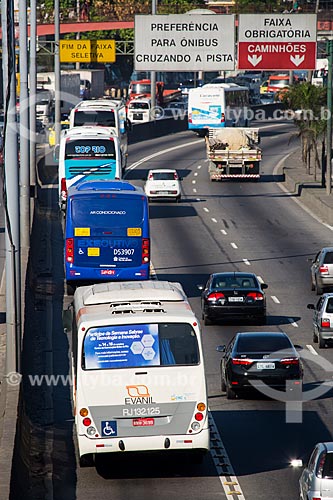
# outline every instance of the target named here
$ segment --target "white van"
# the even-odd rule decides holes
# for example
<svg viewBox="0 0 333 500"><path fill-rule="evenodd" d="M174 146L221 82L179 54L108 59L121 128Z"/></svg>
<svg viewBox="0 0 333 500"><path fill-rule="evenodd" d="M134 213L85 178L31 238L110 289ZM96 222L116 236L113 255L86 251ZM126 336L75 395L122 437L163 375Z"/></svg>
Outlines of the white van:
<svg viewBox="0 0 333 500"><path fill-rule="evenodd" d="M127 114L129 120L133 123L140 123L149 122L151 119L151 99L147 98L137 98L130 101L128 105L128 109Z"/></svg>
<svg viewBox="0 0 333 500"><path fill-rule="evenodd" d="M179 283L149 280L145 281L114 282L77 288L75 292L72 334L72 361L73 395L77 441L81 466L92 465L96 454L101 453L178 450L199 459L209 450L209 434L207 396L200 326Z"/></svg>

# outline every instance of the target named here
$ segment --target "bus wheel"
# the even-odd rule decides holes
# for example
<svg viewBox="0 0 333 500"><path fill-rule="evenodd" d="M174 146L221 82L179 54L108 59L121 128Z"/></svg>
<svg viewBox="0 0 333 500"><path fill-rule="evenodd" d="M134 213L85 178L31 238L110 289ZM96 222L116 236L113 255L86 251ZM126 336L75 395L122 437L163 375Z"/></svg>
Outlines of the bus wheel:
<svg viewBox="0 0 333 500"><path fill-rule="evenodd" d="M81 468L89 467L93 467L95 462L94 459L94 455L92 454L88 454L81 456L79 459L79 463Z"/></svg>

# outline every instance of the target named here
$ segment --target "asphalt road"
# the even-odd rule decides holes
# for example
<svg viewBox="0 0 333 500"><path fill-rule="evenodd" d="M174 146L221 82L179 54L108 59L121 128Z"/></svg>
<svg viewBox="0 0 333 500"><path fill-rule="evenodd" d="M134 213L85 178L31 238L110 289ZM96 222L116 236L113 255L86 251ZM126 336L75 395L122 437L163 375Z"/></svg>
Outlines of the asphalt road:
<svg viewBox="0 0 333 500"><path fill-rule="evenodd" d="M315 442L332 439L332 394L325 382L332 379L333 365L333 351L329 348L317 355L318 347L312 343L311 314L305 304L318 300L310 288L309 258L321 247L331 243L331 232L315 220L278 187L274 170L284 156L297 146L289 141L293 128L281 123L273 124L262 123L263 175L261 182L210 182L208 178L204 141L187 132L132 145L129 152L128 179L141 186L148 168L176 167L182 177L183 197L181 204L157 202L150 205L152 260L158 278L181 282L197 315L201 317L199 292L196 285L205 281L209 273L216 271L235 270L255 272L267 283L268 326L229 323L202 327L210 410L239 483L236 487L243 495L226 495L215 463L226 461L223 454L217 459L222 446L218 439L214 446L214 457L208 456L201 466L191 466L178 460L125 458L121 461L103 458L98 460L96 468L81 469L76 466L74 433L70 399L70 388L32 388L26 383L22 394L23 410L19 421L13 478L20 478L21 486L15 486L12 498L26 498L81 499L168 499L172 496L181 499L244 498L248 500L294 500L298 495L297 482L301 471L290 468L289 463L292 458L306 459ZM291 413L286 411L285 403L257 395L229 402L221 392L219 373L220 356L215 346L228 342L236 331L257 330L286 331L303 354L305 369L305 391L302 411ZM40 217L35 224L35 235L45 234L49 246L43 253L35 238L30 300L32 329L25 335L24 373L69 373L68 350L70 336L61 326L61 309L69 304L69 298L63 299L62 241L61 222L55 215L55 190L50 187L44 190ZM51 163L43 172L48 172L49 184L56 182L54 167ZM42 276L38 269L43 255L48 254L48 263ZM26 446L28 428L30 432L30 447ZM288 422L292 417L299 422Z"/></svg>

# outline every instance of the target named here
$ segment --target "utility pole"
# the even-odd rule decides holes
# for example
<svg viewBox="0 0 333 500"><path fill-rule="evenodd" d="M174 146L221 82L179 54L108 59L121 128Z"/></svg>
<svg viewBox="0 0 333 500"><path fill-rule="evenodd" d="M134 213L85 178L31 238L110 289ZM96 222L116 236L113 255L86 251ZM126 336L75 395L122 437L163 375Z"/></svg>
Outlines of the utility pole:
<svg viewBox="0 0 333 500"><path fill-rule="evenodd" d="M332 166L332 77L333 55L333 40L328 40L327 43L328 65L327 91L327 107L328 111L327 130L327 144L326 167L326 194L330 195L332 190L331 188Z"/></svg>
<svg viewBox="0 0 333 500"><path fill-rule="evenodd" d="M19 12L19 45L20 49L19 58L20 92L19 91L20 114L20 206L21 247L28 250L30 243L30 175L29 152L29 107L28 84L28 62L27 39L27 0L21 0ZM24 278L22 284L24 284Z"/></svg>
<svg viewBox="0 0 333 500"><path fill-rule="evenodd" d="M60 11L59 0L54 0L54 12L55 34L55 47L54 62L55 84L55 144L59 144L60 139L61 121L61 85L60 62L60 55L59 51L60 39Z"/></svg>
<svg viewBox="0 0 333 500"><path fill-rule="evenodd" d="M80 19L80 0L77 0L76 3L77 23ZM76 62L75 65L76 69L79 70L80 68L80 62ZM77 40L81 39L80 38L80 32L77 32L76 37Z"/></svg>
<svg viewBox="0 0 333 500"><path fill-rule="evenodd" d="M150 117L155 119L156 112L155 114L156 100L156 72L151 70L150 74L151 86L151 110L152 116ZM152 15L156 15L156 6L157 0L152 0Z"/></svg>
<svg viewBox="0 0 333 500"><path fill-rule="evenodd" d="M21 289L20 268L20 238L19 215L19 174L17 136L16 105L16 72L15 49L14 20L14 9L13 0L2 0L1 5L3 82L4 96L4 114L5 118L4 133L4 194L3 198L5 217L6 295L6 373L15 372L20 372L21 368Z"/></svg>
<svg viewBox="0 0 333 500"><path fill-rule="evenodd" d="M29 57L30 61L29 76L29 85L30 89L29 102L29 117L30 139L30 184L34 192L36 187L36 111L37 85L37 62L36 58L37 46L37 7L36 0L30 0L30 40ZM32 209L30 213L33 213ZM35 196L35 191L33 195Z"/></svg>

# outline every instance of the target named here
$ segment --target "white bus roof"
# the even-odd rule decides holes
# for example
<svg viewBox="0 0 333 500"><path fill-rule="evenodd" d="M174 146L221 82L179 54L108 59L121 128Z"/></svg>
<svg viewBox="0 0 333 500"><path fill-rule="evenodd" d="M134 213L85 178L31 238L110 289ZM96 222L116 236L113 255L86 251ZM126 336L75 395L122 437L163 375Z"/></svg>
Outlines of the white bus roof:
<svg viewBox="0 0 333 500"><path fill-rule="evenodd" d="M102 283L90 286L80 287L75 291L74 302L78 322L108 324L121 324L125 321L130 324L146 322L166 321L179 322L184 321L199 324L183 290L181 284L162 281L137 281L133 282L122 282Z"/></svg>
<svg viewBox="0 0 333 500"><path fill-rule="evenodd" d="M75 291L75 300L81 297L83 307L84 306L115 303L114 304L137 302L136 303L148 301L154 302L187 302L187 298L180 284L163 281L148 280L146 281L112 282L96 284L90 286L80 287Z"/></svg>
<svg viewBox="0 0 333 500"><path fill-rule="evenodd" d="M108 127L89 125L79 126L64 130L63 134L66 138L70 137L74 137L83 136L88 139L94 137L107 137L112 136L117 137L117 130L113 127Z"/></svg>
<svg viewBox="0 0 333 500"><path fill-rule="evenodd" d="M124 101L122 100L115 100L100 99L96 100L87 100L81 101L72 109L76 110L99 109L107 109L120 107L125 106Z"/></svg>

